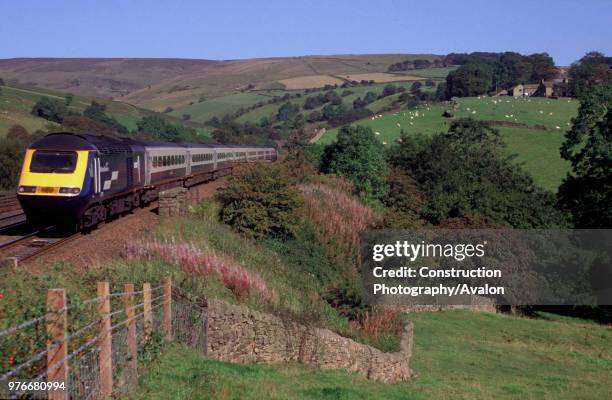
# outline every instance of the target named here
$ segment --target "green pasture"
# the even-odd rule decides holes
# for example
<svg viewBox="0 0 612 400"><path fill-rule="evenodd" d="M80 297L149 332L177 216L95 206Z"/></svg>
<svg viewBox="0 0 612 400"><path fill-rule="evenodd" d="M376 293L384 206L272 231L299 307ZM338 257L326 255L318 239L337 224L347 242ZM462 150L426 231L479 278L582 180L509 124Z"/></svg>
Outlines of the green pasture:
<svg viewBox="0 0 612 400"><path fill-rule="evenodd" d="M571 118L577 114L578 102L575 100L560 100L541 98L481 97L459 98L459 110L455 113L455 117L471 117L476 119L526 125L521 127L497 126L506 141L508 154L517 154L516 158L541 186L554 192L569 169L569 163L560 157L559 148L563 140L565 132L571 124ZM441 116L449 106L438 104L430 105L419 105L416 109L382 114L382 116L358 121L353 124L371 127L383 143L390 145L398 139L402 130L408 134L415 133L430 134L447 131L451 120ZM329 130L318 142L326 145L336 139L338 128ZM541 125L544 129L537 129L535 125Z"/></svg>
<svg viewBox="0 0 612 400"><path fill-rule="evenodd" d="M414 322L414 348L411 368L416 375L412 381L398 384L386 384L368 380L358 375L336 370L324 371L298 364L280 365L240 365L210 360L181 345L173 344L166 347L158 361L141 376L140 384L133 399L411 399L599 399L608 398L612 388L612 330L608 327L582 320L543 314L534 319L513 317L508 315L463 311L409 314L409 318Z"/></svg>
<svg viewBox="0 0 612 400"><path fill-rule="evenodd" d="M370 86L358 86L347 88L338 88L333 90L340 96L345 91L350 91L352 94L342 97L343 102L348 108L352 107L353 101L371 91L377 94L381 93L386 85L391 84L397 87L403 87L408 91L413 82L396 82L380 84L374 84ZM253 110L237 119L238 122L258 122L261 118L276 114L280 104L270 104ZM394 95L378 100L371 104L369 108L374 112L389 104L400 95ZM299 90L303 97L293 99L290 101L303 107L307 97L324 93L325 91L310 93L305 93ZM307 116L312 112L316 110L321 111L323 106L310 110L301 110ZM423 85L423 90L431 90L431 88L427 88ZM280 92L280 97L286 92ZM289 91L289 93L296 93L296 91Z"/></svg>

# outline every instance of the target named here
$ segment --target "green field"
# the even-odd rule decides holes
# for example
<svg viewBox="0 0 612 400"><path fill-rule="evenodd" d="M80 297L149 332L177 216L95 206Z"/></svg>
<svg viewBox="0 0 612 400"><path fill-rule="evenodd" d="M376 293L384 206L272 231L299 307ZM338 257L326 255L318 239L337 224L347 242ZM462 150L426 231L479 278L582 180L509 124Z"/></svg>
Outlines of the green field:
<svg viewBox="0 0 612 400"><path fill-rule="evenodd" d="M423 69L419 69L402 72L395 72L398 73L402 73L407 75L424 77L425 78L438 78L442 79L447 77L448 73L458 68L455 66L451 66L449 67L431 68Z"/></svg>
<svg viewBox="0 0 612 400"><path fill-rule="evenodd" d="M2 86L2 92L0 96L0 137L3 137L11 126L16 124L24 126L30 132L44 128L49 125L59 127L59 125L31 114L32 106L42 97L49 97L63 102L67 94L47 89L29 87L18 85ZM135 130L137 121L145 116L154 114L154 112L124 102L95 99L74 95L69 109L76 113L82 113L85 109L94 100L107 105L107 114L115 118L130 130ZM194 122L186 122L202 134L208 134L203 126ZM166 116L175 122L179 122L177 117Z"/></svg>
<svg viewBox="0 0 612 400"><path fill-rule="evenodd" d="M190 121L203 123L216 116L220 119L225 115L233 113L242 107L246 108L262 101L266 102L275 96L281 97L287 94L294 95L300 93L301 97L293 98L289 101L302 107L307 97L325 93L325 90L307 94L304 90L258 90L215 97L174 109L169 115L180 118L185 114L191 115ZM354 100L365 95L369 91L379 94L387 83L368 86L361 85L348 88L338 88L333 90L339 95L348 90L353 94L341 98L344 104L350 108ZM276 114L281 103L275 104L266 104L262 107L258 107L237 118L236 121L241 123L250 122L257 123L264 117L269 117ZM391 96L371 105L372 110L376 111L388 104L397 96ZM414 82L391 82L394 86L408 89ZM322 106L315 109L302 111L306 116L315 110L321 110ZM424 91L433 89L423 87Z"/></svg>
<svg viewBox="0 0 612 400"><path fill-rule="evenodd" d="M472 117L476 119L526 124L528 127L514 127L498 126L508 146L507 150L509 154L517 154L517 162L522 163L524 167L534 178L537 183L548 190L555 191L563 178L569 170L569 163L560 157L559 148L572 117L577 114L578 102L574 100L558 100L542 98L521 98L503 97L497 98L485 97L459 98L460 107L455 117ZM451 120L441 117L447 106L441 105L420 105L416 110L387 113L378 118L359 121L354 124L371 127L383 143L389 145L399 138L401 132L430 134L447 131ZM325 144L332 142L336 137L338 129L331 129L318 142ZM533 128L534 125L543 125L547 130Z"/></svg>
<svg viewBox="0 0 612 400"><path fill-rule="evenodd" d="M266 366L258 365L239 365L209 360L180 345L170 345L157 363L144 374L134 399L403 399L607 399L612 389L612 332L610 328L581 320L544 314L537 319L518 318L500 314L474 313L467 311L448 311L446 312L411 314L410 318L415 322L415 348L411 368L417 375L412 382L390 385L367 380L359 376L339 371L323 371L295 364Z"/></svg>

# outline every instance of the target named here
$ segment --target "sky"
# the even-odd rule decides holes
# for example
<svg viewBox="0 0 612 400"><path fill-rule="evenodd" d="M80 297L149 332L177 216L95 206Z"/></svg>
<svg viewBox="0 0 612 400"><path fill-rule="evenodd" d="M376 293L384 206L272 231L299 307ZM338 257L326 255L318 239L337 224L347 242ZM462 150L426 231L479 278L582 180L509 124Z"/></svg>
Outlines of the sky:
<svg viewBox="0 0 612 400"><path fill-rule="evenodd" d="M0 58L27 57L129 57L226 59L333 54L410 53L446 54L450 52L495 51L516 51L521 53L548 52L558 65L568 65L592 49L612 55L612 0L424 0L414 1L370 0L285 1L179 0L36 0L0 0Z"/></svg>

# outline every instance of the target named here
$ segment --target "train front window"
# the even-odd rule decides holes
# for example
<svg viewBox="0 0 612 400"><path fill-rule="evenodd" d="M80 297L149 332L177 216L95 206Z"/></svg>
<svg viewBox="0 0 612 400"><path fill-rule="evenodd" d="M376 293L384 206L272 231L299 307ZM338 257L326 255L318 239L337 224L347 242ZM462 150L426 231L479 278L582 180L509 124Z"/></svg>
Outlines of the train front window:
<svg viewBox="0 0 612 400"><path fill-rule="evenodd" d="M75 169L77 160L77 156L76 152L68 151L58 151L36 150L32 157L30 165L30 172L47 173L72 173Z"/></svg>

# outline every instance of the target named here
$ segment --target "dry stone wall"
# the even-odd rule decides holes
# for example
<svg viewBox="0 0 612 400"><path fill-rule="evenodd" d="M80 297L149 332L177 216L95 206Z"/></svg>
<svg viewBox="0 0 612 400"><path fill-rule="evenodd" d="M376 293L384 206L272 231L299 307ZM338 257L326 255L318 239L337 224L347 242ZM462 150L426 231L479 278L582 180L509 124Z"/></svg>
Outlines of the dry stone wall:
<svg viewBox="0 0 612 400"><path fill-rule="evenodd" d="M413 324L408 322L404 327L401 343L401 351L394 353L386 353L374 348L341 336L329 330L308 326L273 315L251 310L245 306L233 305L219 300L209 299L207 353L209 357L219 360L240 363L272 363L299 362L324 369L343 369L360 374L368 378L390 383L408 380L410 376L410 360L413 342Z"/></svg>

